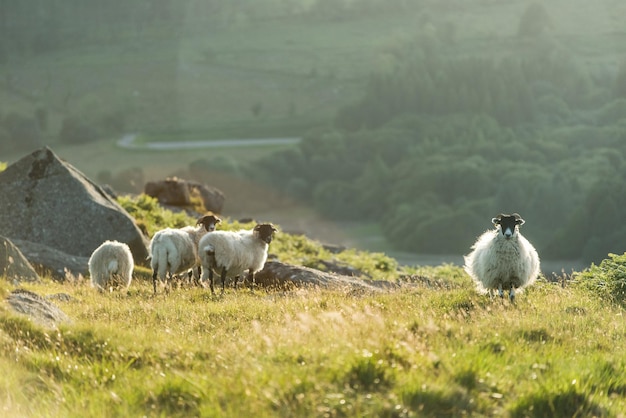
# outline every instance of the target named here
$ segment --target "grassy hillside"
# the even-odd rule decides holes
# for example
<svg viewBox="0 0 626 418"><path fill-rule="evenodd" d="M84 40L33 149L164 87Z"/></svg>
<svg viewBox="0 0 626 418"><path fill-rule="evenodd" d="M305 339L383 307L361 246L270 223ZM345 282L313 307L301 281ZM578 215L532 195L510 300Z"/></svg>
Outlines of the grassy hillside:
<svg viewBox="0 0 626 418"><path fill-rule="evenodd" d="M361 295L345 290L302 290L290 292L227 290L224 295L213 296L205 289L180 289L153 297L149 280L136 279L128 294L98 294L83 280L63 285L50 282L25 287L41 294L68 293L73 298L68 302L57 302L74 321L55 330L43 329L4 308L0 312L1 408L5 417L198 416L285 416L385 416L389 417L456 416L617 416L624 411L626 331L622 308L599 299L583 288L540 282L521 295L516 304L476 294L469 280L460 269L444 266L419 269L421 277L431 278L392 291ZM3 281L0 289L4 296L12 287Z"/></svg>
<svg viewBox="0 0 626 418"><path fill-rule="evenodd" d="M96 417L109 416L190 417L264 417L323 416L335 417L550 416L618 416L626 407L624 295L623 272L626 256L615 256L574 279L552 284L542 279L518 296L516 303L479 294L463 269L449 265L402 267L383 254L349 250L332 255L317 242L279 231L269 250L280 261L317 268L319 260L332 260L355 267L374 279L399 282L395 290L365 292L348 289L301 289L292 291L231 289L214 296L207 289L182 287L153 296L150 270L137 268L129 291L99 294L80 276L61 285L46 278L40 283L20 286L44 296L65 292L70 297L53 299L73 322L48 330L0 305L0 407L5 417ZM121 204L150 231L163 226L190 222L185 216L156 208L154 199L122 199ZM0 280L0 296L4 299L15 286ZM226 221L220 228L235 229L249 225Z"/></svg>

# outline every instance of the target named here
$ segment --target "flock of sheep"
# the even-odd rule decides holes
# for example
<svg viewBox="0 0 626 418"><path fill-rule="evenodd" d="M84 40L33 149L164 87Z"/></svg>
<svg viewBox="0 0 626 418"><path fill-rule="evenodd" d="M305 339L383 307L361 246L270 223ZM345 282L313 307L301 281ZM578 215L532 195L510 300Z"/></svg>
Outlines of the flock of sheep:
<svg viewBox="0 0 626 418"><path fill-rule="evenodd" d="M247 278L252 289L255 281L254 274L262 269L267 259L269 245L277 229L271 224L257 224L252 230L228 231L215 231L216 226L221 222L220 218L212 214L201 217L194 226L187 226L179 229L173 228L166 228L155 233L150 243L150 254L154 293L157 294L157 281L166 283L175 275L186 273L197 282L202 271L202 283L205 283L208 275L211 290L214 294L213 271L220 273L222 281L222 291L227 277L234 278L236 286L237 279L247 271ZM127 289L131 284L134 265L132 254L127 244L114 241L105 241L91 254L88 264L92 285L102 292L109 287L119 286Z"/></svg>
<svg viewBox="0 0 626 418"><path fill-rule="evenodd" d="M246 280L243 275L247 270L247 279L252 289L255 282L254 275L263 268L268 256L268 248L277 229L270 223L258 224L251 230L221 231L215 230L221 219L213 214L200 217L195 225L178 229L168 228L158 231L150 241L150 252L154 294L157 294L157 281L166 282L175 275L187 273L190 279L204 283L209 279L211 292L214 293L214 271L220 275L222 283L222 293L227 278L232 278L236 287L239 276ZM540 273L540 262L537 252L530 242L520 233L519 228L525 222L518 213L498 215L491 220L495 228L484 232L472 247L472 251L465 258L465 270L476 283L479 291L491 294L497 290L501 298L507 290L510 300L514 301L516 292L533 283ZM110 286L117 285L128 288L131 282L134 263L130 249L126 244L115 241L106 241L93 252L88 263L92 285L101 291Z"/></svg>

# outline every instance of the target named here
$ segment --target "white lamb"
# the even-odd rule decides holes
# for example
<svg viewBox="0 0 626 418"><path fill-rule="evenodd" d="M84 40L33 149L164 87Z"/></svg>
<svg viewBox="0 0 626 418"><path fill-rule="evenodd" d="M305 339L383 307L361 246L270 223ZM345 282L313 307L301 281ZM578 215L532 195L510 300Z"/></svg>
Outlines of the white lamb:
<svg viewBox="0 0 626 418"><path fill-rule="evenodd" d="M214 293L213 270L221 274L222 286L222 292L224 292L226 276L235 278L235 287L237 283L237 277L248 271L248 280L252 290L254 283L254 274L263 268L267 259L269 246L277 229L271 224L257 224L252 230L228 231L218 231L207 233L199 242L199 255L202 265L202 282L205 283L208 276L210 283L211 292Z"/></svg>
<svg viewBox="0 0 626 418"><path fill-rule="evenodd" d="M132 279L132 274L134 267L134 262L132 254L127 244L116 241L111 241L107 240L94 250L88 261L88 267L92 286L103 292L107 287L111 287L123 286L126 290L130 286Z"/></svg>
<svg viewBox="0 0 626 418"><path fill-rule="evenodd" d="M150 244L151 267L153 271L153 285L155 295L157 293L157 279L167 284L167 277L168 272L170 280L173 275L185 272L195 267L198 267L197 274L194 269L193 274L196 278L200 278L200 260L198 257L198 244L200 240L206 233L214 231L216 226L222 220L214 215L207 215L197 220L196 227L188 226L178 229L168 228L158 231L153 237Z"/></svg>
<svg viewBox="0 0 626 418"><path fill-rule="evenodd" d="M540 272L540 262L537 252L530 242L519 232L519 227L526 222L516 212L511 215L501 214L491 220L496 229L487 231L480 236L472 247L473 251L465 257L465 270L474 280L478 287L479 291L492 293L496 288L501 298L505 295L502 289L509 290L509 298L514 301L516 289L521 289L533 283Z"/></svg>

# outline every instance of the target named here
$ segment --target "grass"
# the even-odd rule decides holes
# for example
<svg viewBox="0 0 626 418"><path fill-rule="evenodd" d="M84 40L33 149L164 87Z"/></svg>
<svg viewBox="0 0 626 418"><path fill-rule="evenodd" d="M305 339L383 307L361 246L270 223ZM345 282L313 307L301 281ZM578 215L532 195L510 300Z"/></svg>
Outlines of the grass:
<svg viewBox="0 0 626 418"><path fill-rule="evenodd" d="M552 416L617 416L626 409L623 353L626 348L626 328L621 307L600 300L581 287L563 287L541 281L520 296L516 304L476 294L464 273L454 266L425 267L419 273L447 282L446 288L418 285L389 292L359 295L343 290L301 290L287 293L228 289L224 295L214 297L205 289L178 289L152 297L148 272L136 278L128 293L98 294L83 280L63 285L48 281L24 287L41 294L64 292L73 296L70 302L56 302L74 321L55 330L43 329L6 310L0 311L0 362L6 372L0 378L0 391L4 416L255 416L259 417L292 416ZM2 283L5 295L12 286Z"/></svg>

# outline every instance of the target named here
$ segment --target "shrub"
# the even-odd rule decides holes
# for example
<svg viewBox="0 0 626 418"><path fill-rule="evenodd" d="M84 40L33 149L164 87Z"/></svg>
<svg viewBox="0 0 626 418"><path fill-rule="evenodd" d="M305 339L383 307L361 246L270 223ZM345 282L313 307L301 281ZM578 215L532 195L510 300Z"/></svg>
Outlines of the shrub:
<svg viewBox="0 0 626 418"><path fill-rule="evenodd" d="M189 225L194 225L196 220L183 212L175 213L160 206L157 199L144 194L136 196L120 196L117 200L120 205L136 220L138 224L145 226L149 236L152 236L157 231L166 227L179 228Z"/></svg>
<svg viewBox="0 0 626 418"><path fill-rule="evenodd" d="M582 272L575 274L573 282L590 290L601 297L622 305L626 305L626 253L619 255L610 253L608 259L604 259L599 265L592 264L590 268Z"/></svg>

